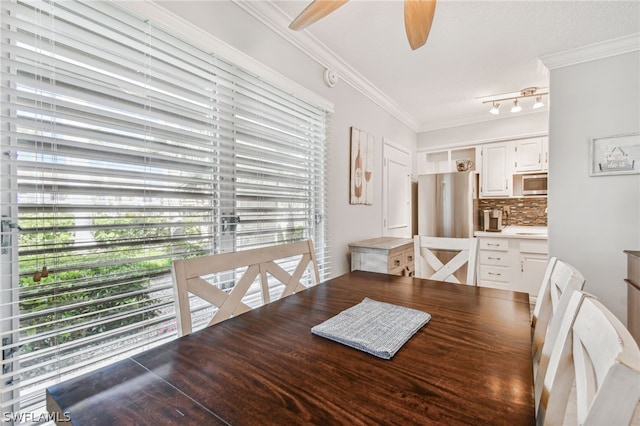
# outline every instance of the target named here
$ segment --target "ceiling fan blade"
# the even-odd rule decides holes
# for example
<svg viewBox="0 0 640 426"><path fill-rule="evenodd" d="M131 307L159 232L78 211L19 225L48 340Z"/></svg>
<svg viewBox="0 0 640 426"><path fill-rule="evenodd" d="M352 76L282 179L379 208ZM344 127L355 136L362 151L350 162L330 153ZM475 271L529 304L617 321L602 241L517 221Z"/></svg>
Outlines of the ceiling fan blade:
<svg viewBox="0 0 640 426"><path fill-rule="evenodd" d="M301 30L323 18L347 2L349 0L341 0L337 1L331 0L314 0L311 4L306 7L294 20L289 26L290 29L295 30Z"/></svg>
<svg viewBox="0 0 640 426"><path fill-rule="evenodd" d="M425 44L431 28L436 6L436 0L405 0L404 12L405 22L405 28L409 43L412 49L415 50Z"/></svg>

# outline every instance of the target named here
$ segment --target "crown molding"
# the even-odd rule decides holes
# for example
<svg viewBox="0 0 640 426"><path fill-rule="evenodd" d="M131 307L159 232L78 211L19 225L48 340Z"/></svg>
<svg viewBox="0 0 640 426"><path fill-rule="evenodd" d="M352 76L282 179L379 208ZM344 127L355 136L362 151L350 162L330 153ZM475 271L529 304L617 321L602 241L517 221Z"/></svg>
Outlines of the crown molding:
<svg viewBox="0 0 640 426"><path fill-rule="evenodd" d="M601 42L577 48L541 56L539 60L550 70L561 68L613 56L629 53L640 50L640 33L636 33L630 35Z"/></svg>
<svg viewBox="0 0 640 426"><path fill-rule="evenodd" d="M232 0L236 5L251 15L298 49L324 67L335 71L339 78L396 118L416 133L419 127L418 120L404 110L394 101L354 69L345 61L307 31L293 31L288 29L291 18L272 2L244 0Z"/></svg>
<svg viewBox="0 0 640 426"><path fill-rule="evenodd" d="M523 111L513 114L503 114L496 116L486 117L486 113L481 116L469 117L462 119L443 122L438 122L431 124L424 124L419 128L418 133L424 133L453 128L487 123L488 122L516 118L529 115L544 114L548 114L548 106L546 105L542 108L530 111Z"/></svg>

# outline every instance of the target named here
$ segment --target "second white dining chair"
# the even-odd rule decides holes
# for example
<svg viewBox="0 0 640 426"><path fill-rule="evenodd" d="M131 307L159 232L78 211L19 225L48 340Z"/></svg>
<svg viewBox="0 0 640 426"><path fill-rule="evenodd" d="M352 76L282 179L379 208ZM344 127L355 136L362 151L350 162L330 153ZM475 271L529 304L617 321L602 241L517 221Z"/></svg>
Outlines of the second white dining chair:
<svg viewBox="0 0 640 426"><path fill-rule="evenodd" d="M419 278L425 278L456 283L462 283L475 286L476 278L477 250L478 244L476 238L457 238L435 237L416 235L414 239L414 254L415 276ZM463 270L463 275L460 279L456 274L458 270Z"/></svg>
<svg viewBox="0 0 640 426"><path fill-rule="evenodd" d="M534 382L544 375L544 371L538 372L541 362L542 347L546 340L553 342L557 334L561 320L566 310L568 301L573 291L582 290L585 284L585 278L572 264L552 256L548 263L535 304L532 319L532 357L534 377ZM543 370L546 365L543 361Z"/></svg>
<svg viewBox="0 0 640 426"><path fill-rule="evenodd" d="M552 347L548 367L543 382L536 386L536 396L540 401L536 409L536 421L538 426L570 424L588 426L617 425L626 425L630 424L640 397L640 350L632 335L616 317L600 302L592 296L580 291L573 291L569 300L566 314L563 318L557 338ZM575 394L575 413L568 409L571 394ZM575 392L572 392L572 386L575 381Z"/></svg>

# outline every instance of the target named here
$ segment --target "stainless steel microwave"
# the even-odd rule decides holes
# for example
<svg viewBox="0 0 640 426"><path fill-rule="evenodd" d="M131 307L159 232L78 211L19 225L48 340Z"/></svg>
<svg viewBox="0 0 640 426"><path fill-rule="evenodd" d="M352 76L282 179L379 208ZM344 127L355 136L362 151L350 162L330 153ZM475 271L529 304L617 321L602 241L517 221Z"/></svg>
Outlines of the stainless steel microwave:
<svg viewBox="0 0 640 426"><path fill-rule="evenodd" d="M542 174L522 175L522 195L547 195L547 173Z"/></svg>

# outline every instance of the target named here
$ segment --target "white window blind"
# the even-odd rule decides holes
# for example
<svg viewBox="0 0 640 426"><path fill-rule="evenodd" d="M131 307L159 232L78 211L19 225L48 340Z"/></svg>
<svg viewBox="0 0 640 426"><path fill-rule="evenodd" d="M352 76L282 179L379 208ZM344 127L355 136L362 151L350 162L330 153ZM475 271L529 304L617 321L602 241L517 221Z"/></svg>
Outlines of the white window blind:
<svg viewBox="0 0 640 426"><path fill-rule="evenodd" d="M46 386L175 338L175 319L170 272L171 259L312 239L317 252L322 279L329 275L329 262L325 232L325 140L328 112L275 87L254 75L109 2L39 1L0 1L2 32L2 113L0 172L2 227L0 265L0 335L2 339L1 413L43 411Z"/></svg>

